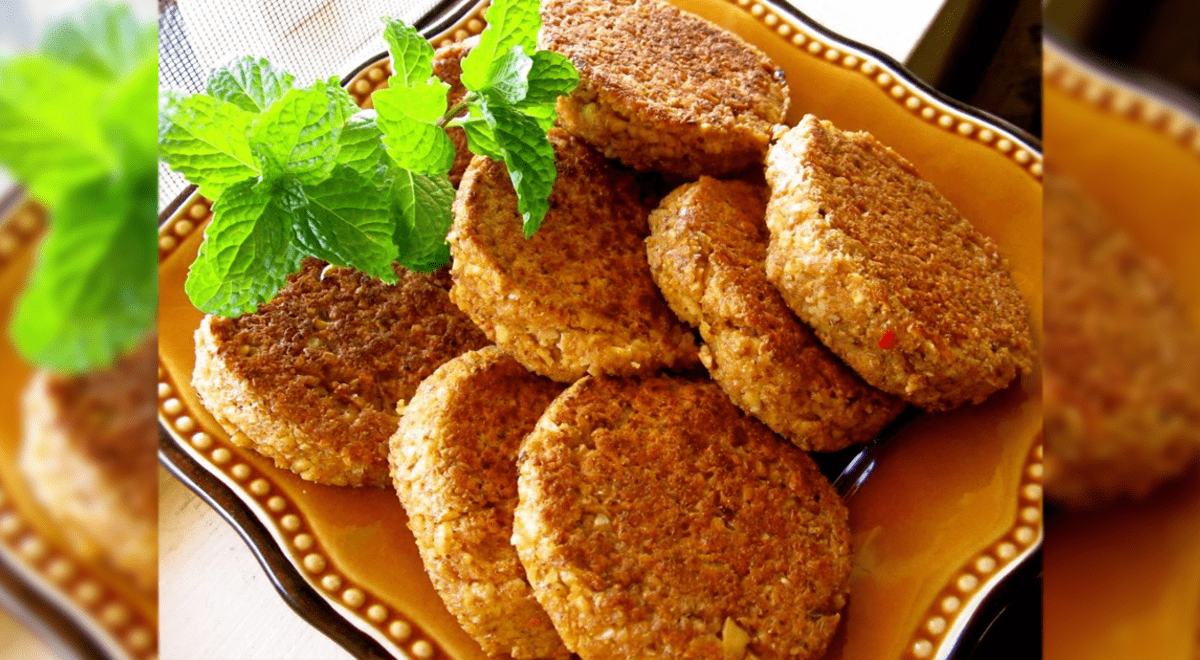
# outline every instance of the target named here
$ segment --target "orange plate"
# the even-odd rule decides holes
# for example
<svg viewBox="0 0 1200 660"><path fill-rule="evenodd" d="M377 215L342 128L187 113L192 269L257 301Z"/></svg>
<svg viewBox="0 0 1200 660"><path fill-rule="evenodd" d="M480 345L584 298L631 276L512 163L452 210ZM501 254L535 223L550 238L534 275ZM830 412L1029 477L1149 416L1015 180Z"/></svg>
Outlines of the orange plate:
<svg viewBox="0 0 1200 660"><path fill-rule="evenodd" d="M1056 521L1047 537L1045 557L1045 657L1050 660L1189 660L1200 657L1200 473L1155 493L1150 500ZM1145 251L1162 261L1200 326L1200 263L1195 254L1200 242L1200 114L1118 77L1048 40L1045 49L1044 129L1053 166L1072 177Z"/></svg>
<svg viewBox="0 0 1200 660"><path fill-rule="evenodd" d="M157 654L157 604L154 597L131 588L130 581L98 559L80 555L60 532L59 527L34 498L19 468L22 431L19 401L33 371L10 344L8 329L14 305L25 285L37 244L45 229L45 213L38 205L22 199L14 191L0 201L0 375L0 503L0 587L20 599L24 622L60 652L90 657L100 654L119 660L144 660Z"/></svg>
<svg viewBox="0 0 1200 660"><path fill-rule="evenodd" d="M850 502L855 556L850 606L830 658L869 660L949 657L980 602L1041 543L1041 379L1037 372L977 407L919 419L881 449L878 466ZM250 542L284 557L316 594L350 625L393 654L419 657L482 658L482 653L444 610L426 578L400 506L392 492L328 487L306 483L252 452L237 448L197 401L189 382L194 363L193 334L203 316L187 300L182 286L209 216L207 201L192 198L184 202L161 228L160 348L165 396L160 416L178 455L198 464L227 499L231 493L270 534ZM678 5L725 26L758 46L787 71L792 97L791 123L809 111L843 128L868 130L910 160L981 230L999 243L1031 308L1033 328L1041 328L1041 156L1035 143L977 112L936 95L887 57L839 38L802 17L767 2L740 0L678 0ZM432 38L435 44L462 39L483 29L477 4ZM370 63L347 82L361 103L386 77L386 60Z"/></svg>

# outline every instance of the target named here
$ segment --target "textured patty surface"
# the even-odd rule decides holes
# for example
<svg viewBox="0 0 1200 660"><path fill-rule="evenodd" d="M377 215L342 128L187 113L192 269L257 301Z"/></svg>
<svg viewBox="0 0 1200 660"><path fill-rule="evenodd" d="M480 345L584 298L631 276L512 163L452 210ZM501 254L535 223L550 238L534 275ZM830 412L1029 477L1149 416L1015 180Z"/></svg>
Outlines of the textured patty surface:
<svg viewBox="0 0 1200 660"><path fill-rule="evenodd" d="M931 411L979 402L1032 367L1033 350L1026 305L994 243L979 233L911 164L866 133L844 132L809 115L771 146L766 175L772 192L766 215L771 235L766 272L795 313L813 328L821 341L873 386Z"/></svg>
<svg viewBox="0 0 1200 660"><path fill-rule="evenodd" d="M514 510L517 504L517 458L520 444L549 404L565 387L530 372L495 346L466 353L444 364L420 385L402 415L399 427L390 444L390 459L394 483L430 578L449 610L488 654L509 654L516 659L565 658L569 656L545 612L535 600L511 540Z"/></svg>
<svg viewBox="0 0 1200 660"><path fill-rule="evenodd" d="M846 595L850 568L848 511L810 458L737 409L714 383L664 376L645 378L583 378L552 403L521 447L519 493L513 540L537 597L554 622L564 642L585 660L637 658L820 658L837 626Z"/></svg>
<svg viewBox="0 0 1200 660"><path fill-rule="evenodd" d="M445 45L436 50L432 61L433 71L436 77L451 86L447 96L448 106L452 107L466 95L467 91L461 82L462 68L462 61L470 51L474 44L460 41ZM466 135L464 129L456 127L446 130L455 147L455 160L448 174L451 184L457 188L460 184L462 177L472 158L472 154L468 148Z"/></svg>
<svg viewBox="0 0 1200 660"><path fill-rule="evenodd" d="M651 235L646 242L652 272L668 303L680 318L699 329L704 342L699 355L714 379L738 406L805 450L831 451L871 439L904 408L904 403L867 385L816 339L811 329L795 318L776 289L767 281L764 266L769 236L763 221L768 190L762 185L702 177L699 181L679 187L650 216Z"/></svg>
<svg viewBox="0 0 1200 660"><path fill-rule="evenodd" d="M697 350L691 331L673 315L652 280L644 248L649 210L635 176L615 168L601 155L556 129L549 135L556 152L557 178L545 220L533 238L524 238L516 196L504 165L479 156L473 160L456 197L454 222L448 238L454 259L451 297L491 338L530 370L562 382L571 382L586 373L624 375L697 365Z"/></svg>
<svg viewBox="0 0 1200 660"><path fill-rule="evenodd" d="M564 55L574 62L581 77L576 91L558 101L559 124L610 157L638 170L651 170L691 177L704 173L719 175L762 163L773 127L784 119L789 95L783 71L757 49L725 29L661 0L547 0L541 4L543 23L538 46Z"/></svg>
<svg viewBox="0 0 1200 660"><path fill-rule="evenodd" d="M22 395L23 438L19 465L33 493L57 521L74 547L87 557L101 557L130 576L142 590L157 591L157 551L157 402L153 388L157 367L157 342L153 337L110 368L75 377L37 371Z"/></svg>
<svg viewBox="0 0 1200 660"><path fill-rule="evenodd" d="M256 312L234 319L206 316L196 334L197 360L192 382L207 409L214 414L238 444L252 448L308 480L324 484L386 487L389 482L387 444L398 423L397 403L410 399L418 384L444 362L464 352L488 345L486 337L449 300L446 274L428 275L397 269L399 283L393 286L349 269L331 267L309 258L278 295Z"/></svg>
<svg viewBox="0 0 1200 660"><path fill-rule="evenodd" d="M1044 382L1046 491L1049 497L1072 506L1091 506L1117 498L1142 496L1156 484L1181 472L1200 455L1200 335L1163 267L1145 253L1073 184L1050 172L1045 179L1044 238L1045 268L1045 378Z"/></svg>

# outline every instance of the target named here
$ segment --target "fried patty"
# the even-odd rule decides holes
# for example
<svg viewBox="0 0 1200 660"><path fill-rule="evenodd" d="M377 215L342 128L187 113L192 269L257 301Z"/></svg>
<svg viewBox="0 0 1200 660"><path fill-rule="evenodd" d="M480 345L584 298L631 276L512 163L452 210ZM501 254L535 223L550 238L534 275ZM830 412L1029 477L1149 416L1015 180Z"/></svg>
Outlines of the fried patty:
<svg viewBox="0 0 1200 660"><path fill-rule="evenodd" d="M516 195L504 164L477 156L463 178L454 206L454 222L448 238L454 260L452 298L491 338L527 368L557 381L572 382L586 373L621 375L652 372L661 368L684 369L699 363L693 334L673 315L652 280L644 248L649 210L636 177L613 166L603 156L558 129L548 134L556 152L557 178L543 224L531 239L524 238Z"/></svg>
<svg viewBox="0 0 1200 660"><path fill-rule="evenodd" d="M309 258L276 297L254 313L231 319L207 315L196 333L196 364L192 382L206 407L230 433L235 443L254 449L307 480L325 484L386 487L388 483L387 444L398 423L397 403L409 400L419 383L448 359L489 344L484 334L449 301L446 273L428 275L397 268L399 282L393 286L347 268L336 268Z"/></svg>
<svg viewBox="0 0 1200 660"><path fill-rule="evenodd" d="M928 410L942 410L980 401L1009 384L1019 373L1031 371L1033 352L1027 307L994 243L977 231L910 163L865 132L844 132L809 115L771 146L766 176L772 191L766 218L771 235L766 261L767 275L792 310L814 329L818 338L872 386Z"/></svg>
<svg viewBox="0 0 1200 660"><path fill-rule="evenodd" d="M644 378L583 378L551 404L521 448L519 489L513 540L539 602L545 607L566 645L586 660L638 658L705 659L744 658L821 658L838 624L847 593L850 564L848 511L810 457L737 409L714 382L659 376Z"/></svg>
<svg viewBox="0 0 1200 660"><path fill-rule="evenodd" d="M475 43L461 41L444 45L436 50L432 61L433 73L437 78L450 85L448 96L448 107L452 107L466 95L467 91L461 82L462 62ZM472 154L469 150L465 130L456 126L446 130L455 148L455 157L454 162L448 174L451 183L456 189L460 184L462 177L472 158Z"/></svg>
<svg viewBox="0 0 1200 660"><path fill-rule="evenodd" d="M423 381L406 408L390 444L390 461L394 483L428 574L450 612L489 655L510 654L514 659L565 658L569 656L544 610L535 600L511 540L514 508L517 504L517 457L521 442L549 404L565 386L531 373L496 346L464 354L448 362Z"/></svg>
<svg viewBox="0 0 1200 660"><path fill-rule="evenodd" d="M723 28L661 0L545 0L541 9L543 23L538 46L567 56L580 72L577 90L557 101L559 124L605 154L639 170L659 171L691 178L703 173L719 175L762 163L775 125L783 121L789 98L783 71L753 46Z"/></svg>
<svg viewBox="0 0 1200 660"><path fill-rule="evenodd" d="M763 220L769 191L762 185L703 177L672 192L650 216L651 235L646 242L652 273L666 300L681 319L699 329L704 342L699 356L713 378L738 406L804 450L831 451L871 439L904 408L904 403L867 385L816 339L811 329L795 318L776 289L767 281L764 264L769 236Z"/></svg>
<svg viewBox="0 0 1200 660"><path fill-rule="evenodd" d="M157 340L152 337L111 367L78 376L65 376L37 370L24 392L21 403L23 436L19 465L32 492L59 525L77 552L88 557L100 558L130 576L142 591L157 591L158 538L157 533L157 404L153 386L157 369Z"/></svg>
<svg viewBox="0 0 1200 660"><path fill-rule="evenodd" d="M1073 507L1093 506L1121 497L1141 497L1157 484L1180 473L1200 456L1200 334L1162 265L1141 250L1118 228L1099 206L1072 183L1051 172L1045 177L1044 236L1045 272L1045 485L1048 497Z"/></svg>

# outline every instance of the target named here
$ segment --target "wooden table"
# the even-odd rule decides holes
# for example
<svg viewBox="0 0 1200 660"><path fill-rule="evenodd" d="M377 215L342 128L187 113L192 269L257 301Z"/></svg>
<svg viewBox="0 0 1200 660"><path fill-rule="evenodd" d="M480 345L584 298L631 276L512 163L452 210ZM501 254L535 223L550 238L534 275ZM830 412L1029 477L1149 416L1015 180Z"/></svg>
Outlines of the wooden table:
<svg viewBox="0 0 1200 660"><path fill-rule="evenodd" d="M216 512L164 471L160 483L160 657L166 660L280 660L298 658L309 660L340 660L352 657L346 651L310 626L281 599L243 541ZM793 0L795 6L818 22L847 37L871 45L901 61L905 62L946 0Z"/></svg>

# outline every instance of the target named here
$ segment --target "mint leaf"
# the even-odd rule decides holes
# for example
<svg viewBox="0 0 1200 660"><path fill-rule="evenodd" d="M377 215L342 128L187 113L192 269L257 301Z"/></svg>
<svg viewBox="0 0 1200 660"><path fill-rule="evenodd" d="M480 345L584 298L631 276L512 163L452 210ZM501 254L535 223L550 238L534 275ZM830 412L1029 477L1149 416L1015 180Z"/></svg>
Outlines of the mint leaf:
<svg viewBox="0 0 1200 660"><path fill-rule="evenodd" d="M168 92L162 99L158 145L160 158L200 188L200 193L210 199L217 200L232 184L260 174L261 170L251 151L248 137L253 119L251 115L229 103L204 95L184 97Z"/></svg>
<svg viewBox="0 0 1200 660"><path fill-rule="evenodd" d="M157 157L156 105L154 101L158 90L158 65L156 56L144 60L142 65L120 80L114 83L100 119L109 142L120 156L126 170L151 169Z"/></svg>
<svg viewBox="0 0 1200 660"><path fill-rule="evenodd" d="M522 216L524 233L528 239L536 232L549 208L548 200L556 180L555 153L544 130L535 119L503 105L493 106L484 101L480 107L481 112L491 129L501 152L518 198L518 209Z"/></svg>
<svg viewBox="0 0 1200 660"><path fill-rule="evenodd" d="M496 141L491 127L481 113L478 103L473 103L468 106L468 113L465 118L452 121L449 125L463 128L468 140L468 148L473 154L485 156L498 161L503 160L503 155Z"/></svg>
<svg viewBox="0 0 1200 660"><path fill-rule="evenodd" d="M118 157L109 144L99 124L90 113L105 104L106 88L100 81L75 67L40 56L22 56L0 63L0 160L27 188L33 197L51 208L57 206L72 189L117 168Z"/></svg>
<svg viewBox="0 0 1200 660"><path fill-rule="evenodd" d="M308 254L338 266L347 266L381 279L387 283L396 283L396 277L392 264L398 251L393 241L393 223L390 217L387 186L378 186L361 174L346 166L337 166L327 180L315 185L292 190L291 209L294 213L296 237L299 244Z"/></svg>
<svg viewBox="0 0 1200 660"><path fill-rule="evenodd" d="M331 76L325 81L324 88L336 105L338 110L343 117L349 117L359 112L361 109L349 93L341 84L337 76Z"/></svg>
<svg viewBox="0 0 1200 660"><path fill-rule="evenodd" d="M293 75L285 71L275 68L264 58L243 57L211 73L206 86L206 94L233 104L249 113L257 115L266 110L271 104L280 99L293 88L295 79Z"/></svg>
<svg viewBox="0 0 1200 660"><path fill-rule="evenodd" d="M376 123L376 111L366 110L355 114L345 125L339 138L336 162L347 166L359 173L368 176L373 176L381 165L385 153L381 145L382 134Z"/></svg>
<svg viewBox="0 0 1200 660"><path fill-rule="evenodd" d="M138 179L115 182L104 177L70 190L54 212L48 233L40 248L28 286L16 306L11 330L15 346L24 357L42 366L65 372L78 372L110 364L116 356L133 348L153 325L157 315L157 281L156 236L153 222L157 201L157 177L154 168Z"/></svg>
<svg viewBox="0 0 1200 660"><path fill-rule="evenodd" d="M137 22L129 6L94 3L85 7L77 18L68 18L49 28L43 38L42 51L60 61L80 68L102 79L115 80L137 68L157 49L157 28L153 24L143 25Z"/></svg>
<svg viewBox="0 0 1200 660"><path fill-rule="evenodd" d="M388 44L394 74L389 80L389 87L399 86L410 87L424 83L433 75L432 60L435 52L431 44L419 34L415 28L401 21L383 16L385 27L383 35Z"/></svg>
<svg viewBox="0 0 1200 660"><path fill-rule="evenodd" d="M467 89L479 92L487 88L489 83L494 80L503 60L517 46L523 47L526 54L535 52L537 35L541 22L538 2L531 0L495 0L484 16L488 25L480 36L480 41L463 60L461 81Z"/></svg>
<svg viewBox="0 0 1200 660"><path fill-rule="evenodd" d="M391 87L377 92L372 96L377 114L377 124L384 134L383 143L388 153L399 166L420 174L434 175L447 173L454 162L454 145L443 128L435 124L447 110L447 94L449 86L439 80L433 79L410 87Z"/></svg>
<svg viewBox="0 0 1200 660"><path fill-rule="evenodd" d="M498 62L495 70L484 88L478 91L494 99L498 99L509 104L516 104L525 98L529 89L529 82L528 78L533 64L533 59L525 53L521 46L516 45Z"/></svg>
<svg viewBox="0 0 1200 660"><path fill-rule="evenodd" d="M274 201L271 186L256 179L248 179L232 185L213 205L214 218L205 232L205 240L189 272L185 287L189 299L202 311L223 316L234 316L255 311L262 302L269 300L283 287L288 276L299 270L304 254L297 248L291 213Z"/></svg>
<svg viewBox="0 0 1200 660"><path fill-rule="evenodd" d="M400 170L393 181L391 210L395 221L394 241L399 248L398 261L408 269L421 272L431 272L446 264L450 258L449 246L445 239L453 219L452 208L455 192L446 175L428 177Z"/></svg>
<svg viewBox="0 0 1200 660"><path fill-rule="evenodd" d="M331 90L326 82L319 81L307 89L292 89L253 122L250 140L254 154L262 161L264 177L272 179L287 174L306 184L314 184L327 177L335 165L335 148L344 124L349 114L342 100Z"/></svg>
<svg viewBox="0 0 1200 660"><path fill-rule="evenodd" d="M554 104L559 96L570 94L578 86L579 76L577 69L569 59L557 53L542 50L534 53L532 57L532 65L528 75L528 91L521 101L521 107L527 107L542 104Z"/></svg>

